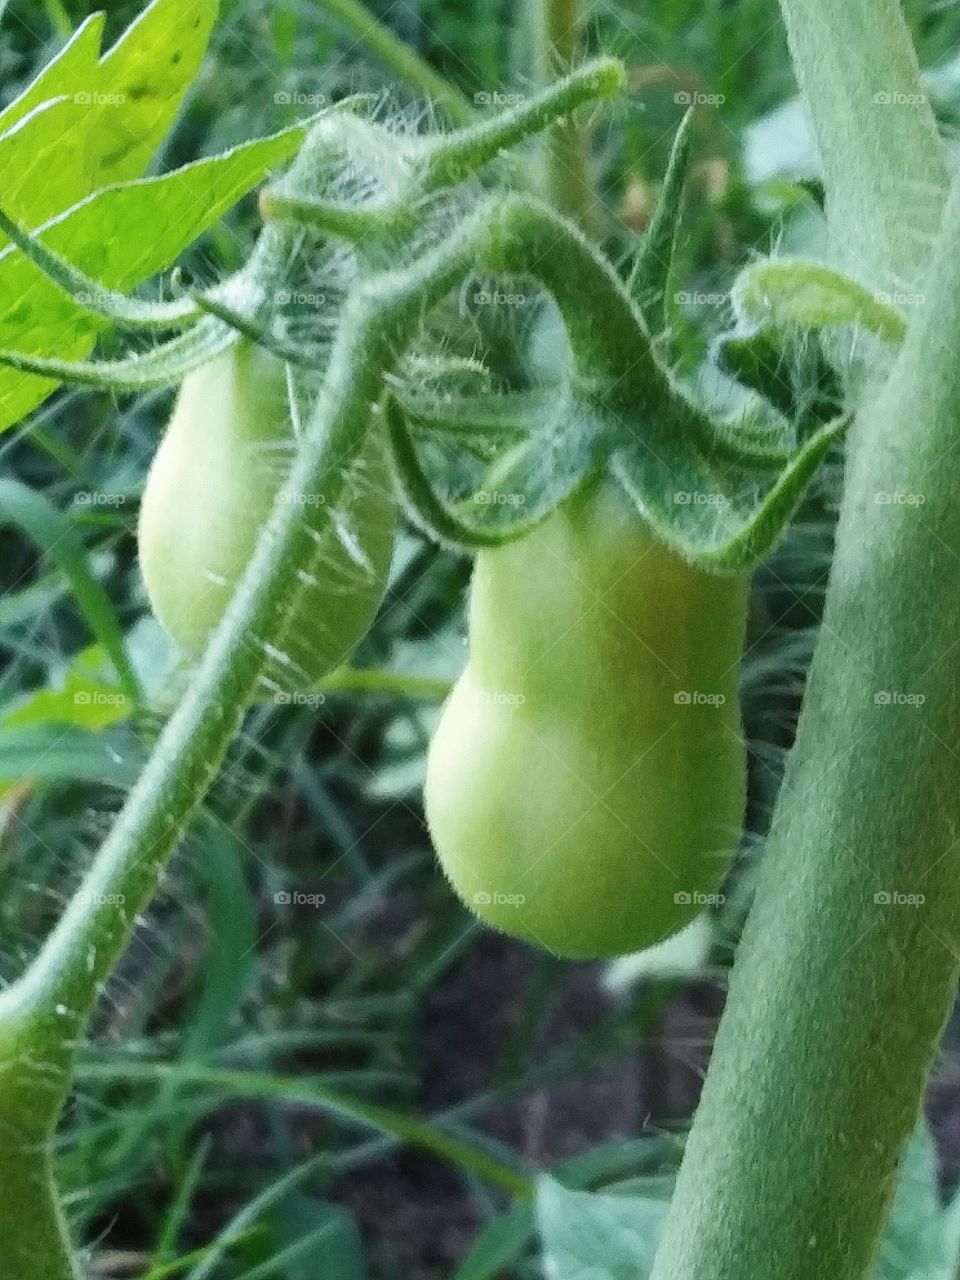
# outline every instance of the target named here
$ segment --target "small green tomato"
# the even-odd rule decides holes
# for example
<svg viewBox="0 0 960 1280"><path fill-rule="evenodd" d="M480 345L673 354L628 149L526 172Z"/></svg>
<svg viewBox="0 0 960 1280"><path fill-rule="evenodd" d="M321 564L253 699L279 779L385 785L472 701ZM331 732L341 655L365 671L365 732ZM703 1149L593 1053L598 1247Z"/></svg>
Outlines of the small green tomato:
<svg viewBox="0 0 960 1280"><path fill-rule="evenodd" d="M464 902L494 927L569 957L610 957L651 946L687 923L715 895L740 832L745 802L745 761L736 686L745 630L747 579L709 574L688 564L657 540L612 482L602 481L580 492L524 539L478 554L470 596L470 662L448 701L430 748L425 797L428 822L442 867Z"/></svg>
<svg viewBox="0 0 960 1280"><path fill-rule="evenodd" d="M393 546L394 507L384 449L372 430L348 476L339 512L329 512L311 495L287 494L282 487L295 444L283 362L246 339L184 378L169 426L152 463L143 496L139 529L140 563L154 613L188 656L199 656L227 606L236 583L251 558L256 539L277 498L306 506L316 551L300 571L299 601L281 637L259 637L274 653L267 668L268 677L286 689L308 689L344 660L369 626L385 591Z"/></svg>

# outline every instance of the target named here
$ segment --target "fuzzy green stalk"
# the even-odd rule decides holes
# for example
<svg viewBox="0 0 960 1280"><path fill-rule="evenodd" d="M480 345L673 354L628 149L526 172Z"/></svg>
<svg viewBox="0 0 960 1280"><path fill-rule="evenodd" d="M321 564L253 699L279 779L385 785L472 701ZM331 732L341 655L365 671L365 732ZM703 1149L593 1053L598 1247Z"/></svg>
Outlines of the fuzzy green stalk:
<svg viewBox="0 0 960 1280"><path fill-rule="evenodd" d="M897 0L780 0L793 63L813 121L823 170L827 213L835 259L864 284L883 291L912 290L926 261L938 229L946 187L946 165L931 106L920 79L917 59Z"/></svg>
<svg viewBox="0 0 960 1280"><path fill-rule="evenodd" d="M924 1085L954 996L960 961L960 476L956 431L960 410L960 185L951 195L924 285L925 303L913 320L889 381L864 409L851 436L847 479L825 614L800 724L698 1113L651 1280L863 1280L873 1264L906 1141L919 1116Z"/></svg>
<svg viewBox="0 0 960 1280"><path fill-rule="evenodd" d="M544 155L544 195L555 207L587 231L597 224L597 199L590 173L589 154L589 130L580 116L571 113L552 126L545 136ZM542 87L571 71L585 55L585 22L582 0L530 0L530 16L532 36L534 83Z"/></svg>

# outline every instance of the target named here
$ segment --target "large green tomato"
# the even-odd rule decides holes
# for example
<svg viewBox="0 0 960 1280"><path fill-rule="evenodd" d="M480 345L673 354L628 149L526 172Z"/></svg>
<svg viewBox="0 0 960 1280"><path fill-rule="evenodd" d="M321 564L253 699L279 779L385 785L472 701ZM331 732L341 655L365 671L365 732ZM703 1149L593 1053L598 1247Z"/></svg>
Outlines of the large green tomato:
<svg viewBox="0 0 960 1280"><path fill-rule="evenodd" d="M245 340L184 379L168 429L152 463L143 496L139 532L141 567L155 614L186 654L198 657L223 614L237 580L249 562L259 533L276 499L303 504L315 534L314 553L299 575L300 600L283 636L259 638L278 652L268 665L267 676L287 690L307 690L342 661L368 628L385 591L393 546L394 506L382 441L371 431L358 459L349 472L340 510L332 512L314 504L317 496L289 493L282 488L295 445L283 363L260 347Z"/></svg>
<svg viewBox="0 0 960 1280"><path fill-rule="evenodd" d="M744 639L747 591L745 578L713 576L686 563L656 539L611 482L602 481L572 497L534 533L477 557L470 598L470 661L445 708L429 754L425 801L429 826L443 869L466 904L494 927L570 957L610 956L646 948L681 927L714 898L740 832L745 802L745 761L737 694L738 668Z"/></svg>

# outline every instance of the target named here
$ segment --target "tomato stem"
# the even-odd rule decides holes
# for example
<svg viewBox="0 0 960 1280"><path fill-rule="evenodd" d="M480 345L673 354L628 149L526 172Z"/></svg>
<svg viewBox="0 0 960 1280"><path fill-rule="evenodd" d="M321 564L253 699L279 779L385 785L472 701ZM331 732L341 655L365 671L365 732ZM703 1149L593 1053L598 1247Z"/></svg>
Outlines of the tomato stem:
<svg viewBox="0 0 960 1280"><path fill-rule="evenodd" d="M591 178L589 159L589 133L585 122L572 112L552 125L545 138L544 165L545 195L558 210L574 220L585 230L593 230L596 224L599 200ZM534 82L541 86L551 83L559 75L566 74L582 59L585 47L586 21L582 0L530 0L529 9L532 32Z"/></svg>

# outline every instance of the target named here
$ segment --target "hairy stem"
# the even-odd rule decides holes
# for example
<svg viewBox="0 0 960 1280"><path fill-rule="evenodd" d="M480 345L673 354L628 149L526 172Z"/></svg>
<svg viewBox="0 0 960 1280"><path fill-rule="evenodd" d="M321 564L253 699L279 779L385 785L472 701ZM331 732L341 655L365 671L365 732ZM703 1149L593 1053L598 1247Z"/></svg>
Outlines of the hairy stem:
<svg viewBox="0 0 960 1280"><path fill-rule="evenodd" d="M545 194L554 206L586 230L592 229L597 221L597 200L590 174L589 161L589 132L582 119L572 112L552 126L545 136ZM570 72L583 57L585 48L585 23L581 0L531 0L534 74L535 83L541 87Z"/></svg>
<svg viewBox="0 0 960 1280"><path fill-rule="evenodd" d="M864 410L851 437L847 482L825 615L803 713L709 1072L652 1280L864 1280L874 1259L904 1145L918 1117L924 1085L955 990L960 956L960 511L956 425L960 412L960 369L953 353L960 336L960 186L952 192L923 290L925 296L888 383Z"/></svg>

